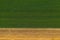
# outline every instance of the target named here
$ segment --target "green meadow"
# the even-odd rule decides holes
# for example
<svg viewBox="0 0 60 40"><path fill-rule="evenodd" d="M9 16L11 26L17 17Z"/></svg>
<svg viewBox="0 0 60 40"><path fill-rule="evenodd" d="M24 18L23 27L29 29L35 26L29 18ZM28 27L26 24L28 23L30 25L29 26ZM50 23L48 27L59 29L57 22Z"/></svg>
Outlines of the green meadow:
<svg viewBox="0 0 60 40"><path fill-rule="evenodd" d="M8 28L12 28L10 27L15 28L55 28L60 27L60 0L0 0L0 27L2 28L6 28L4 27Z"/></svg>

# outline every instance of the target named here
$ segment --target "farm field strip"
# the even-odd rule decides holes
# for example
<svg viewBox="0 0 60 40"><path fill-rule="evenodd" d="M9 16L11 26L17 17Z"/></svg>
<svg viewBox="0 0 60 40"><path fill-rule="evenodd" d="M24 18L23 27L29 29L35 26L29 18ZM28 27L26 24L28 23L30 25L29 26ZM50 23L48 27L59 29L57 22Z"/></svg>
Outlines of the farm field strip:
<svg viewBox="0 0 60 40"><path fill-rule="evenodd" d="M52 40L52 39L56 40L60 40L60 28L0 28L0 40Z"/></svg>

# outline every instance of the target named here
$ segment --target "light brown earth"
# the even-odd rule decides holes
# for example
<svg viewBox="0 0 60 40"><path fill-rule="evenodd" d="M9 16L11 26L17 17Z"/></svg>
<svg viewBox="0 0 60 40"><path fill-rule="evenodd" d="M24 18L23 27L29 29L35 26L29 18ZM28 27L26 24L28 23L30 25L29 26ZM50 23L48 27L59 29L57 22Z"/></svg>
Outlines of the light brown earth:
<svg viewBox="0 0 60 40"><path fill-rule="evenodd" d="M0 28L0 40L60 40L60 28Z"/></svg>

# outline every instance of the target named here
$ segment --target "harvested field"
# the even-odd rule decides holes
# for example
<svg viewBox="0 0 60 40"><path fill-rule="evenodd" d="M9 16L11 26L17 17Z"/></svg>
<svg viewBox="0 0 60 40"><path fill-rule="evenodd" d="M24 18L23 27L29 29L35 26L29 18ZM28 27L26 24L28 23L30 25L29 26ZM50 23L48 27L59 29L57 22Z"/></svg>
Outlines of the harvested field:
<svg viewBox="0 0 60 40"><path fill-rule="evenodd" d="M60 29L58 28L0 28L0 40L60 40Z"/></svg>

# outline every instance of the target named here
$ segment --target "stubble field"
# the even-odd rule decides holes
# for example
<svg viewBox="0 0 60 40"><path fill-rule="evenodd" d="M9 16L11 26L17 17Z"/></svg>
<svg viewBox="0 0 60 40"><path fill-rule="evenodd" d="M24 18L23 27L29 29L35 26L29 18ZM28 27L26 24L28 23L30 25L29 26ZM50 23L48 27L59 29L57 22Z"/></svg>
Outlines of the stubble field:
<svg viewBox="0 0 60 40"><path fill-rule="evenodd" d="M60 28L0 28L0 40L60 40Z"/></svg>

